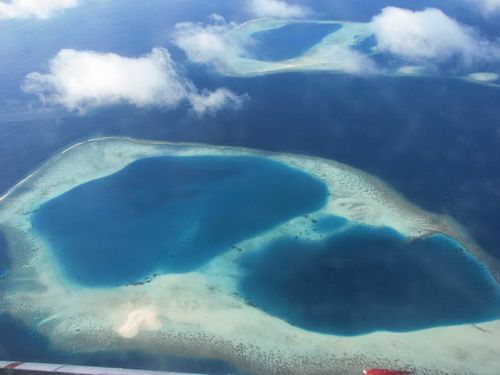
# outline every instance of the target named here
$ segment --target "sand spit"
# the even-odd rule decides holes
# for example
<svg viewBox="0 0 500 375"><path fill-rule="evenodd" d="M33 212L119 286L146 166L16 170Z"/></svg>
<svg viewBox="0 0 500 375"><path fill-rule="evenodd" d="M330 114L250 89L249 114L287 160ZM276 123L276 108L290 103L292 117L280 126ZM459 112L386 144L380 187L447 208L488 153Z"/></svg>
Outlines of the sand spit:
<svg viewBox="0 0 500 375"><path fill-rule="evenodd" d="M254 251L277 237L307 226L307 219L299 217L239 244L195 272L183 274L159 275L143 285L97 288L84 287L70 282L46 243L32 232L29 217L41 204L85 182L111 174L140 158L165 155L189 156L196 155L253 155L266 157L305 171L325 182L330 193L327 205L310 215L317 217L333 214L366 224L391 227L411 239L442 232L458 240L481 261L485 259L479 248L467 246L473 242L459 226L450 219L427 212L413 205L379 179L343 164L324 159L285 154L269 153L240 148L144 141L122 138L105 138L90 140L71 147L54 157L0 198L0 227L6 236L13 265L9 277L0 281L2 290L0 311L7 312L48 337L57 348L77 352L142 350L151 353L220 359L255 374L359 374L365 366L401 367L413 369L416 374L495 374L500 366L500 321L435 328L405 333L380 332L352 337L325 335L302 330L249 305L237 293L235 286L239 270L235 261L239 255L239 248ZM314 240L314 235L304 230L303 238ZM483 262L493 271L496 264Z"/></svg>
<svg viewBox="0 0 500 375"><path fill-rule="evenodd" d="M499 80L500 76L496 73L488 72L475 72L477 73L472 73L467 76L469 79L480 82L493 82Z"/></svg>
<svg viewBox="0 0 500 375"><path fill-rule="evenodd" d="M152 309L147 307L143 307L136 310L129 311L128 317L125 323L118 329L118 333L123 337L127 338L131 338L137 335L139 331L143 330L152 331L158 330L161 326L157 319L157 313Z"/></svg>

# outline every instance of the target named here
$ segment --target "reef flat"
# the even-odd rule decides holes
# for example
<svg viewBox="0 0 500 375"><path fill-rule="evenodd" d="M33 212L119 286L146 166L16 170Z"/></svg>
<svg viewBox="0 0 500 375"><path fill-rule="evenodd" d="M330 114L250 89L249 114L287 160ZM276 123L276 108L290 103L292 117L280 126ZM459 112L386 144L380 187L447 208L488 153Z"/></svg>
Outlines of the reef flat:
<svg viewBox="0 0 500 375"><path fill-rule="evenodd" d="M63 350L78 352L141 350L145 352L197 358L211 358L227 362L249 373L332 374L358 373L367 366L403 367L412 369L418 374L494 373L500 364L500 320L494 320L477 325L453 322L449 325L407 332L376 332L354 336L342 336L311 331L291 324L255 306L239 292L243 256L257 254L278 240L299 237L300 243L316 244L354 224L389 228L410 243L441 234L454 241L457 253L469 262L485 264L484 281L496 286L493 275L498 278L498 264L479 248L460 226L451 219L420 209L377 178L335 161L296 155L271 153L240 148L142 141L124 138L105 138L90 140L68 148L47 162L0 198L0 227L6 238L11 271L0 281L1 311L17 318L47 337L53 345ZM137 282L116 286L89 287L68 277L50 242L33 230L32 220L41 206L84 184L113 175L135 162L146 158L167 157L256 157L268 159L305 173L323 183L328 189L326 201L313 211L276 224L218 252L212 259L186 272L157 273Z"/></svg>

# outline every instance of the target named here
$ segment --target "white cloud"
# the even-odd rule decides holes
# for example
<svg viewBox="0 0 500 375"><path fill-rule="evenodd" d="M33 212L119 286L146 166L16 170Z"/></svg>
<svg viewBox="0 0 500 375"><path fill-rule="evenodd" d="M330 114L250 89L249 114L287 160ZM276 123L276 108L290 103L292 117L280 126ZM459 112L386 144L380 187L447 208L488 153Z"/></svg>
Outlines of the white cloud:
<svg viewBox="0 0 500 375"><path fill-rule="evenodd" d="M229 107L236 109L240 108L248 97L247 95L239 96L226 88L219 88L214 91L203 91L200 93L190 94L189 99L193 109L197 114L202 115L207 113L212 114L224 108Z"/></svg>
<svg viewBox="0 0 500 375"><path fill-rule="evenodd" d="M79 0L12 0L8 2L4 1L0 1L0 20L23 18L30 18L47 19L62 11L62 10L78 6Z"/></svg>
<svg viewBox="0 0 500 375"><path fill-rule="evenodd" d="M68 49L61 50L50 62L48 73L32 72L25 77L23 88L25 92L35 94L45 103L51 105L60 105L71 111L85 112L90 109L114 104L125 103L141 107L174 107L184 100L189 101L194 111L200 113L212 113L224 107L237 107L241 105L237 95L226 89L220 89L213 92L199 92L191 81L181 75L167 50L155 47L149 54L139 57L126 57L111 53L99 53L91 51L80 51Z"/></svg>
<svg viewBox="0 0 500 375"><path fill-rule="evenodd" d="M472 5L478 7L480 11L487 15L496 14L500 13L500 0L466 0Z"/></svg>
<svg viewBox="0 0 500 375"><path fill-rule="evenodd" d="M237 26L232 23L226 23L224 19L219 16L213 15L211 18L217 22L207 25L202 25L189 22L178 23L175 27L175 31L173 34L173 42L186 53L187 57L192 61L196 63L209 63L214 65L219 68L225 67L228 61L232 61L239 57L247 55L247 50L249 46L249 40L240 40L229 32Z"/></svg>
<svg viewBox="0 0 500 375"><path fill-rule="evenodd" d="M349 47L341 45L327 45L317 50L313 56L318 61L323 61L334 66L336 70L350 74L374 74L378 72L376 65L368 56Z"/></svg>
<svg viewBox="0 0 500 375"><path fill-rule="evenodd" d="M106 54L89 51L80 51L69 49L63 49L50 62L49 73L43 74L36 72L28 74L25 79L24 88L25 92L36 93L44 102L60 104L71 110L83 110L89 108L121 102L127 102L142 107L153 105L175 105L187 95L188 88L176 71L174 64L166 50L160 49L154 49L150 54L136 58L125 57L111 53Z"/></svg>
<svg viewBox="0 0 500 375"><path fill-rule="evenodd" d="M221 15L214 13L209 16L209 19L216 23L226 23L226 22L225 18Z"/></svg>
<svg viewBox="0 0 500 375"><path fill-rule="evenodd" d="M306 7L294 4L290 4L285 1L281 0L248 0L248 8L251 13L257 17L270 18L304 18L308 16L312 13L310 9Z"/></svg>
<svg viewBox="0 0 500 375"><path fill-rule="evenodd" d="M381 51L388 52L412 60L440 62L453 57L458 57L467 62L488 58L488 43L480 39L472 28L466 26L449 17L440 10L435 8L429 8L422 11L414 11L393 7L385 7L381 13L373 18L371 23L377 39L378 46Z"/></svg>

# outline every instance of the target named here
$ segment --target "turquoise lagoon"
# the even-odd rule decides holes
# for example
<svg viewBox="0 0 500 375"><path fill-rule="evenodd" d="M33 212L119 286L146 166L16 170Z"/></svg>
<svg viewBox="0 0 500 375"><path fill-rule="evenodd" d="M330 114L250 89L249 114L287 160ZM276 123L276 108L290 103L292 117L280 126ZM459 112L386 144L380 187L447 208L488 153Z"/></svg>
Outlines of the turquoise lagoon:
<svg viewBox="0 0 500 375"><path fill-rule="evenodd" d="M257 157L233 157L202 156L198 157L159 157L142 159L134 162L115 174L83 184L43 204L32 217L33 227L50 243L51 248L71 279L87 285L118 285L138 281L154 273L179 273L193 271L235 244L296 216L319 209L326 202L327 190L323 183L307 174L283 164Z"/></svg>
<svg viewBox="0 0 500 375"><path fill-rule="evenodd" d="M465 252L458 243L443 235L435 235L409 242L397 232L389 228L347 224L338 218L332 217L317 223L322 228L336 224L347 228L318 241L307 241L291 238L280 239L261 251L249 254L241 262L246 273L240 284L241 293L258 307L299 327L319 332L341 335L357 335L377 331L403 332L444 325L469 323L500 318L500 292L498 286L476 260Z"/></svg>
<svg viewBox="0 0 500 375"><path fill-rule="evenodd" d="M290 23L284 26L274 29L259 31L251 35L252 39L258 41L252 50L252 55L257 59L267 61L275 61L284 60L296 57L302 54L319 42L326 36L340 29L342 25L338 23L316 23L299 22L295 23Z"/></svg>

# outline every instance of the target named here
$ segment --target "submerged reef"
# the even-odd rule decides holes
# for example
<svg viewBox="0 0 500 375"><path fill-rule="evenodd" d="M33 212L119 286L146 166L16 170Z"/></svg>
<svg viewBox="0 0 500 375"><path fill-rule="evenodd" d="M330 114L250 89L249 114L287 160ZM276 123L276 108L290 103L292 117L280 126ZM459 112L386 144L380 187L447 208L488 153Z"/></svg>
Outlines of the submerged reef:
<svg viewBox="0 0 500 375"><path fill-rule="evenodd" d="M418 374L494 373L500 365L500 323L498 312L498 262L486 254L454 220L418 208L377 178L341 163L319 158L206 145L142 141L125 138L101 138L77 144L56 155L0 198L0 230L5 236L10 271L0 281L0 313L10 315L46 338L55 349L77 353L142 351L151 355L215 359L253 374L358 373L366 366L403 367L412 369ZM85 276L95 268L97 276L119 263L119 282L103 277L96 281ZM126 269L126 263L133 263L137 273ZM279 297L270 303L269 292ZM83 225L91 229L85 233L79 230ZM81 256L81 262L67 263Z"/></svg>

